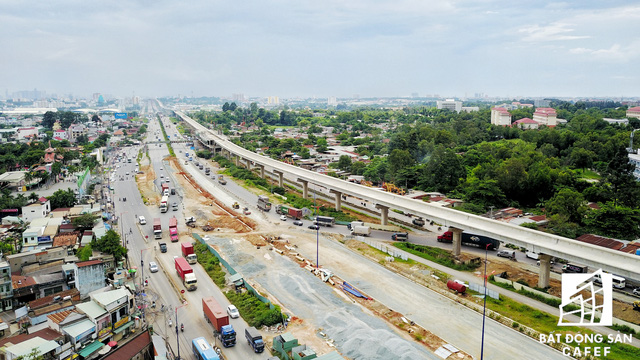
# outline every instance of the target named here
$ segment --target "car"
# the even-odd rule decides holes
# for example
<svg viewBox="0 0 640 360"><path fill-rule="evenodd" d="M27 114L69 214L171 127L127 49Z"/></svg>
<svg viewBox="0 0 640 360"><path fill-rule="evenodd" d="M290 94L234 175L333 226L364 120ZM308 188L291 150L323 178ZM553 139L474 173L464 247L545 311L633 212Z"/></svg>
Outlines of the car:
<svg viewBox="0 0 640 360"><path fill-rule="evenodd" d="M311 229L315 230L319 230L319 226L315 224L311 224L313 225L309 225L308 228Z"/></svg>
<svg viewBox="0 0 640 360"><path fill-rule="evenodd" d="M149 268L152 273L158 272L159 269L157 263L152 261L150 262L149 263Z"/></svg>
<svg viewBox="0 0 640 360"><path fill-rule="evenodd" d="M230 317L233 318L238 318L240 315L238 309L233 305L229 305L227 308L227 312Z"/></svg>
<svg viewBox="0 0 640 360"><path fill-rule="evenodd" d="M280 218L281 221L285 221L287 220L287 216L285 215L281 215Z"/></svg>
<svg viewBox="0 0 640 360"><path fill-rule="evenodd" d="M160 178L163 179L164 177L163 173L162 175L161 173Z"/></svg>
<svg viewBox="0 0 640 360"><path fill-rule="evenodd" d="M638 288L633 289L632 293L635 295L636 295L640 296L640 287L636 287Z"/></svg>
<svg viewBox="0 0 640 360"><path fill-rule="evenodd" d="M128 172L126 172L127 177L129 175L131 174Z"/></svg>
<svg viewBox="0 0 640 360"><path fill-rule="evenodd" d="M166 180L166 183L170 183L170 179L168 177Z"/></svg>
<svg viewBox="0 0 640 360"><path fill-rule="evenodd" d="M144 216L139 216L139 220L138 218L140 224L143 225L147 224L146 223L146 220Z"/></svg>
<svg viewBox="0 0 640 360"><path fill-rule="evenodd" d="M161 167L160 170L163 170L163 167Z"/></svg>
<svg viewBox="0 0 640 360"><path fill-rule="evenodd" d="M303 224L304 223L300 220L296 220L292 223L297 226L302 226Z"/></svg>
<svg viewBox="0 0 640 360"><path fill-rule="evenodd" d="M159 242L159 247L161 252L164 253L168 252L167 251L167 244L163 242L161 242L160 244Z"/></svg>

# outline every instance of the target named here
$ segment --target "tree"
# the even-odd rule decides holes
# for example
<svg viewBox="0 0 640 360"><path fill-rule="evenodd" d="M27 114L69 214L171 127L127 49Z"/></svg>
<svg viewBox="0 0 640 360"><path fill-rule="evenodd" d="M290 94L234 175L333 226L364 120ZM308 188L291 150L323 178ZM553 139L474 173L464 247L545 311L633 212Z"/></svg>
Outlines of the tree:
<svg viewBox="0 0 640 360"><path fill-rule="evenodd" d="M234 102L232 102L229 106L229 111L234 112L238 107L236 103Z"/></svg>
<svg viewBox="0 0 640 360"><path fill-rule="evenodd" d="M88 244L77 251L76 255L80 261L85 261L89 260L92 255L92 248L90 244Z"/></svg>
<svg viewBox="0 0 640 360"><path fill-rule="evenodd" d="M326 139L324 138L319 138L316 143L316 148L317 152L323 153L327 151L328 149L328 144Z"/></svg>
<svg viewBox="0 0 640 360"><path fill-rule="evenodd" d="M442 146L438 146L435 150L423 169L421 177L418 182L423 189L429 189L446 193L456 188L466 177L466 170L459 157L451 149L447 149Z"/></svg>
<svg viewBox="0 0 640 360"><path fill-rule="evenodd" d="M225 112L229 111L229 103L227 102L225 102L222 107L223 112Z"/></svg>
<svg viewBox="0 0 640 360"><path fill-rule="evenodd" d="M482 206L485 210L491 206L501 207L507 204L507 199L495 180L487 179L489 180L481 180L476 178L465 184L466 192L465 190L464 201Z"/></svg>
<svg viewBox="0 0 640 360"><path fill-rule="evenodd" d="M407 150L393 149L388 158L389 169L392 175L393 176L397 175L398 172L402 170L412 166L415 164L415 160Z"/></svg>
<svg viewBox="0 0 640 360"><path fill-rule="evenodd" d="M83 214L79 216L72 219L72 223L75 227L85 229L92 229L95 223L95 222L98 218L99 217L91 214Z"/></svg>
<svg viewBox="0 0 640 360"><path fill-rule="evenodd" d="M632 240L640 237L640 229L638 225L640 222L640 210L622 206L617 206L612 202L607 202L599 209L588 212L585 222L590 232L601 235L613 237L619 239Z"/></svg>
<svg viewBox="0 0 640 360"><path fill-rule="evenodd" d="M29 201L35 203L39 198L38 194L37 194L34 192L32 192L28 197Z"/></svg>
<svg viewBox="0 0 640 360"><path fill-rule="evenodd" d="M351 168L352 162L351 157L347 155L341 155L337 163L337 168L338 168L343 171L350 171L350 166Z"/></svg>
<svg viewBox="0 0 640 360"><path fill-rule="evenodd" d="M579 147L574 147L571 153L570 157L570 161L572 165L583 170L582 171L584 174L584 169L592 166L593 160L596 156L595 152Z"/></svg>
<svg viewBox="0 0 640 360"><path fill-rule="evenodd" d="M57 114L51 111L48 111L44 114L42 122L42 126L48 129L52 129L57 119Z"/></svg>
<svg viewBox="0 0 640 360"><path fill-rule="evenodd" d="M113 255L117 262L127 254L127 249L121 245L120 235L111 228L106 234L99 239L92 242L92 248L105 253Z"/></svg>
<svg viewBox="0 0 640 360"><path fill-rule="evenodd" d="M566 216L569 221L580 224L582 221L587 210L587 205L582 194L572 189L567 188L563 188L545 203L545 208L548 214L557 214Z"/></svg>
<svg viewBox="0 0 640 360"><path fill-rule="evenodd" d="M51 203L51 209L62 208L69 208L75 206L76 200L74 192L70 188L67 190L61 190L63 189L58 190L48 197L48 199Z"/></svg>

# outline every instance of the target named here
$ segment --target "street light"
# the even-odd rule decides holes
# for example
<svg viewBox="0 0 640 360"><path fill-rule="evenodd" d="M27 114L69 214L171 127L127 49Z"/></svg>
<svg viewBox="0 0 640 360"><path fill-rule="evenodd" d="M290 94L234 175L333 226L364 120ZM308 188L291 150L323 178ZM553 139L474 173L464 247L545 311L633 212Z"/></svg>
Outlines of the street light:
<svg viewBox="0 0 640 360"><path fill-rule="evenodd" d="M314 208L316 216L315 217L315 221L317 237L317 253L316 260L317 258L316 265L316 269L320 268L319 267L319 232L318 211L316 204L316 191L314 191Z"/></svg>
<svg viewBox="0 0 640 360"><path fill-rule="evenodd" d="M487 286L487 270L488 252L489 244L486 245L485 254L485 259L484 280L484 284L483 315L482 330L481 351L481 355L480 359L482 360L483 358L484 340L485 330L486 308Z"/></svg>
<svg viewBox="0 0 640 360"><path fill-rule="evenodd" d="M178 323L179 323L178 318L178 309L189 304L185 300L181 305L175 308L175 318L176 322L175 325L176 335L177 347L178 355L176 359L179 360L180 358L179 336L179 332Z"/></svg>

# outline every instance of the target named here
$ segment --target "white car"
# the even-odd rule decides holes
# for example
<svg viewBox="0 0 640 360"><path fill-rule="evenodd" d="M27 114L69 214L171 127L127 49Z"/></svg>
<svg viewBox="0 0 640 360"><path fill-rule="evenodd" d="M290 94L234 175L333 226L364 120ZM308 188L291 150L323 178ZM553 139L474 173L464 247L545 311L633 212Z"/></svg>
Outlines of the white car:
<svg viewBox="0 0 640 360"><path fill-rule="evenodd" d="M152 261L150 262L149 263L149 268L152 273L158 272L159 269L157 263Z"/></svg>
<svg viewBox="0 0 640 360"><path fill-rule="evenodd" d="M229 305L227 308L227 312L230 317L233 318L238 318L240 315L238 309L233 305Z"/></svg>
<svg viewBox="0 0 640 360"><path fill-rule="evenodd" d="M146 220L144 216L139 216L139 222L141 225L145 225L146 224Z"/></svg>
<svg viewBox="0 0 640 360"><path fill-rule="evenodd" d="M163 167L161 167L160 170L163 170Z"/></svg>
<svg viewBox="0 0 640 360"><path fill-rule="evenodd" d="M285 221L287 220L287 216L285 215L281 215L280 218L281 221Z"/></svg>

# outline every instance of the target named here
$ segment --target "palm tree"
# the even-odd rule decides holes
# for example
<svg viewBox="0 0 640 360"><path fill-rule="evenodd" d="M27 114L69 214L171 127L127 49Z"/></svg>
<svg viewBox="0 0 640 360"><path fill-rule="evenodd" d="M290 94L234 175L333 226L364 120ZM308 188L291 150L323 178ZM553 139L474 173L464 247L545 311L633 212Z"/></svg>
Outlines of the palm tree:
<svg viewBox="0 0 640 360"><path fill-rule="evenodd" d="M24 178L25 186L28 186L31 181L33 180L34 176L34 174L30 171L29 171L24 174Z"/></svg>
<svg viewBox="0 0 640 360"><path fill-rule="evenodd" d="M29 200L34 203L39 199L39 196L34 192L32 192L28 197Z"/></svg>

